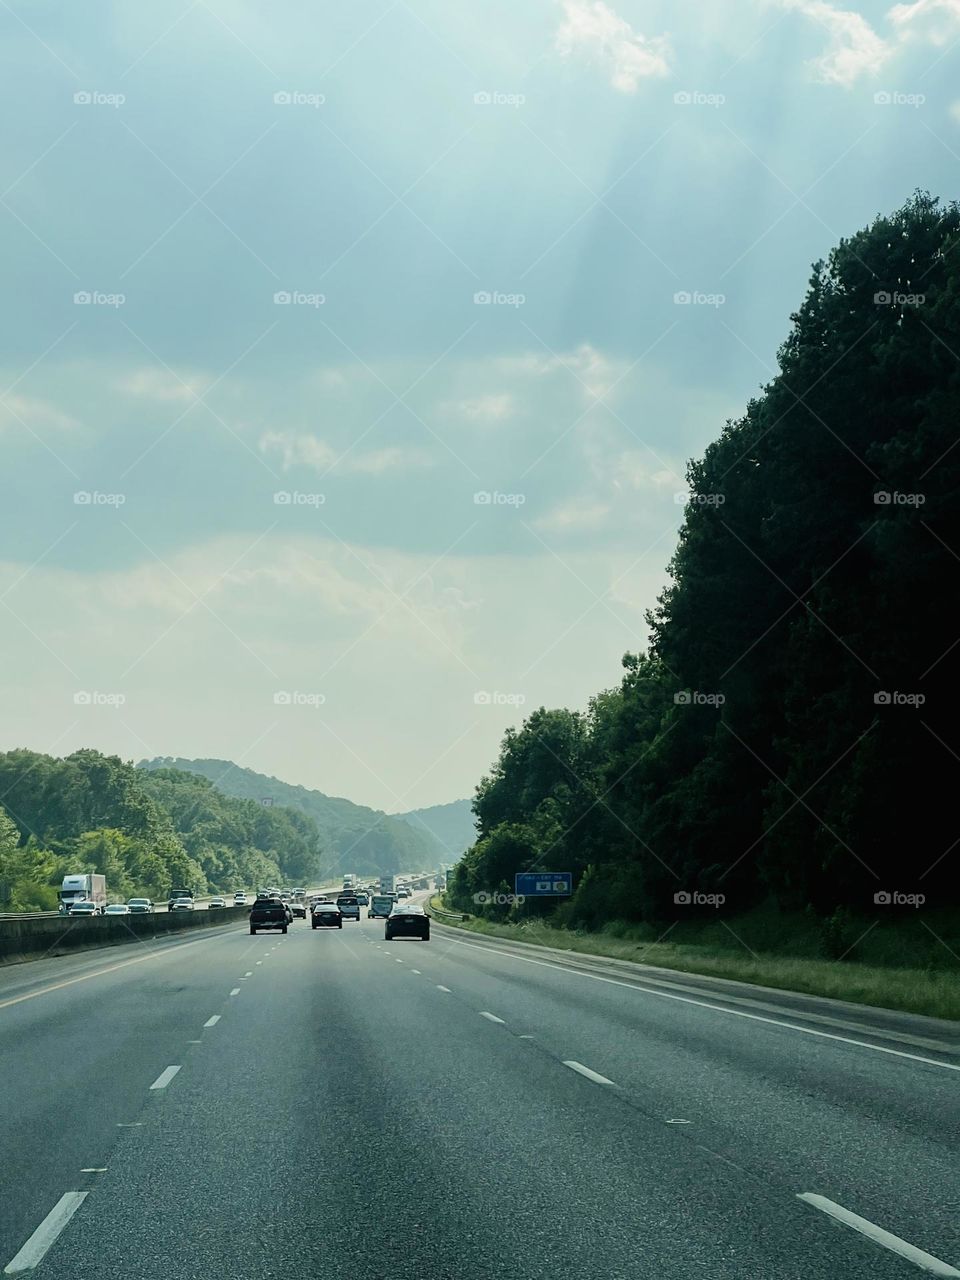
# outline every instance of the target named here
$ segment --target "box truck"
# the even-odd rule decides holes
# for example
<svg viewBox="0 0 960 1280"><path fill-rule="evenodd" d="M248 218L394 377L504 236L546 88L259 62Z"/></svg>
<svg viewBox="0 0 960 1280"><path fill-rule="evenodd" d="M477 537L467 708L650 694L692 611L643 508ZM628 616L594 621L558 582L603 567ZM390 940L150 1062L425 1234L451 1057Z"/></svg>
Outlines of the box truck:
<svg viewBox="0 0 960 1280"><path fill-rule="evenodd" d="M59 893L59 912L64 915L68 914L70 907L79 901L93 901L101 914L104 910L107 900L105 876L97 874L74 874L64 876Z"/></svg>

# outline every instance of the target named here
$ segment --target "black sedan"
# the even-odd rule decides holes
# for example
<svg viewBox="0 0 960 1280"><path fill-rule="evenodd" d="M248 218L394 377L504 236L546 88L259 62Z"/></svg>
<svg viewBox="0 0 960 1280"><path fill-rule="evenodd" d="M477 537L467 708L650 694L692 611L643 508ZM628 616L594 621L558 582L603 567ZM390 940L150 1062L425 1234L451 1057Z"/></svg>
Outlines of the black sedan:
<svg viewBox="0 0 960 1280"><path fill-rule="evenodd" d="M289 904L293 918L306 918L306 903L302 900L293 899Z"/></svg>
<svg viewBox="0 0 960 1280"><path fill-rule="evenodd" d="M421 906L399 901L394 907L385 923L385 940L390 941L397 937L416 937L428 942L430 936L430 920Z"/></svg>
<svg viewBox="0 0 960 1280"><path fill-rule="evenodd" d="M311 910L311 925L313 929L324 927L331 927L342 928L342 916L339 908L336 904L327 902L319 902L314 904Z"/></svg>

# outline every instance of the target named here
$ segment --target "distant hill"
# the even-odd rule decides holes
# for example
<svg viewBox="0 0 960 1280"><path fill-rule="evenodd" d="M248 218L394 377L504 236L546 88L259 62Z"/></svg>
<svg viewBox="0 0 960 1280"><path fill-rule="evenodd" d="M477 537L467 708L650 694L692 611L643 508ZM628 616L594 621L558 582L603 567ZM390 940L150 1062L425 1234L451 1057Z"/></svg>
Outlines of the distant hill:
<svg viewBox="0 0 960 1280"><path fill-rule="evenodd" d="M304 787L292 785L224 760L161 757L139 763L138 768L149 770L173 768L206 777L225 795L301 810L314 820L320 833L323 848L321 870L324 876L350 871L362 875L431 869L442 854L444 846L430 834L430 828L424 823L406 822L394 816ZM456 806L437 806L438 811ZM423 810L428 815L435 810Z"/></svg>
<svg viewBox="0 0 960 1280"><path fill-rule="evenodd" d="M435 839L446 856L446 861L455 861L476 841L477 835L470 800L465 799L393 815L416 829L425 831Z"/></svg>

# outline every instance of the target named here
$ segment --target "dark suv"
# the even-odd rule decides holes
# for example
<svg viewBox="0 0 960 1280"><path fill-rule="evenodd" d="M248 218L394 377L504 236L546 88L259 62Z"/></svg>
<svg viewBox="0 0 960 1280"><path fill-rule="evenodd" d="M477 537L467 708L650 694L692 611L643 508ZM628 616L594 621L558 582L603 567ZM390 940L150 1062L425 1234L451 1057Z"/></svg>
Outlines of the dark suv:
<svg viewBox="0 0 960 1280"><path fill-rule="evenodd" d="M398 902L393 908L385 923L385 940L391 941L396 937L417 937L424 941L430 940L430 919L419 905Z"/></svg>
<svg viewBox="0 0 960 1280"><path fill-rule="evenodd" d="M278 898L258 898L251 909L249 917L249 930L251 934L255 934L262 929L278 929L286 935L292 917L287 905Z"/></svg>

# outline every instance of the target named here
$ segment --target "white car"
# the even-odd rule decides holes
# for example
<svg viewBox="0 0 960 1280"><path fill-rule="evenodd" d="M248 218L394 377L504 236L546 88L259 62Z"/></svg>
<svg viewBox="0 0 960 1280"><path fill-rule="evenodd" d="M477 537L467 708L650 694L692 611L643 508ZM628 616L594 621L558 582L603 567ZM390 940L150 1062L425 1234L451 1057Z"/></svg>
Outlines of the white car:
<svg viewBox="0 0 960 1280"><path fill-rule="evenodd" d="M221 896L216 896L211 898L207 908L212 909L216 909L225 908L227 904L225 898Z"/></svg>
<svg viewBox="0 0 960 1280"><path fill-rule="evenodd" d="M148 898L130 898L127 904L131 914L152 914L154 911L154 902Z"/></svg>
<svg viewBox="0 0 960 1280"><path fill-rule="evenodd" d="M95 902L87 900L82 900L73 903L69 908L68 915L72 917L87 916L93 916L101 914L101 909Z"/></svg>
<svg viewBox="0 0 960 1280"><path fill-rule="evenodd" d="M124 903L115 903L107 906L103 914L109 916L121 916L131 914L130 907Z"/></svg>
<svg viewBox="0 0 960 1280"><path fill-rule="evenodd" d="M188 898L178 898L169 907L169 911L186 910L194 911L194 903L192 899Z"/></svg>
<svg viewBox="0 0 960 1280"><path fill-rule="evenodd" d="M248 896L245 892L239 891L234 894L234 905L248 905Z"/></svg>

